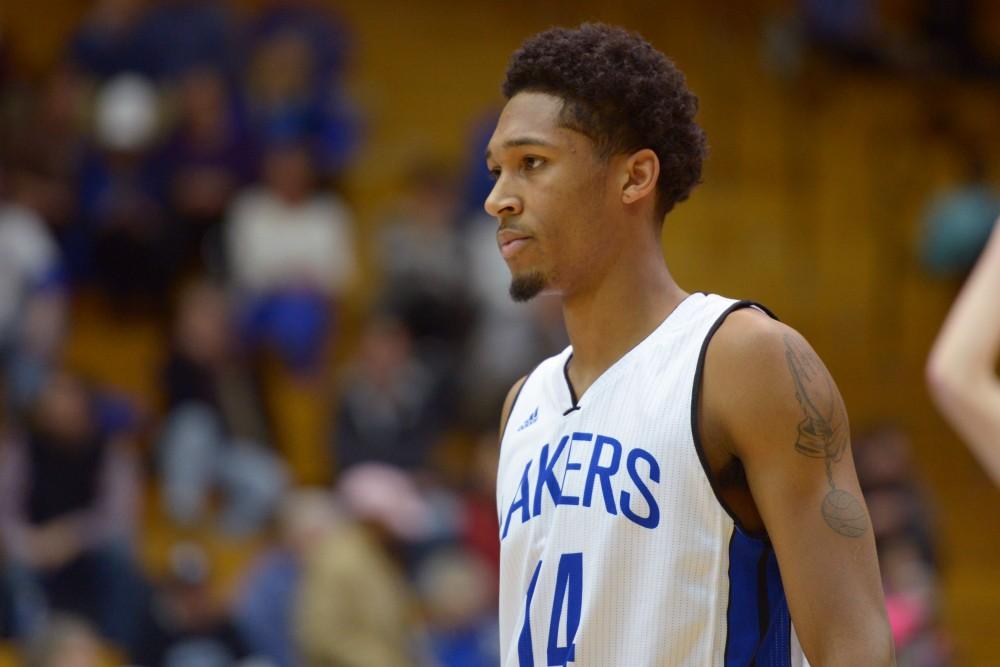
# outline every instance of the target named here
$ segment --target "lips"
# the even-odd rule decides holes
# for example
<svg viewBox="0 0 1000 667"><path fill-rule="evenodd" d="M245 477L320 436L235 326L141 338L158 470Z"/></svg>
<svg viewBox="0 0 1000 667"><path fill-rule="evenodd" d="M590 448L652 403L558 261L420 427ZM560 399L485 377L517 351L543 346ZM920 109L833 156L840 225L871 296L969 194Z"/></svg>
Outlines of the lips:
<svg viewBox="0 0 1000 667"><path fill-rule="evenodd" d="M505 259L509 259L531 240L530 236L521 232L509 229L498 230L497 237L498 246L502 255Z"/></svg>

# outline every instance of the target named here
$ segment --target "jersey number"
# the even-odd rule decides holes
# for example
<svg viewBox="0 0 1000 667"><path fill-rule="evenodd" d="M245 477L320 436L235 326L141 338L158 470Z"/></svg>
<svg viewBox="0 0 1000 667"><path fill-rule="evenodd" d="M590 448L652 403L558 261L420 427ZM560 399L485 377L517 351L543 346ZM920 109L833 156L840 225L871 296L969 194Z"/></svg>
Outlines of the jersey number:
<svg viewBox="0 0 1000 667"><path fill-rule="evenodd" d="M575 660L575 635L579 626L582 603L583 556L581 552L563 554L559 561L548 636L547 657L546 666L564 666ZM524 623L518 641L519 667L535 667L532 646L530 619L530 609L542 563L538 561L526 594ZM559 632L564 606L566 610L566 645L559 645Z"/></svg>

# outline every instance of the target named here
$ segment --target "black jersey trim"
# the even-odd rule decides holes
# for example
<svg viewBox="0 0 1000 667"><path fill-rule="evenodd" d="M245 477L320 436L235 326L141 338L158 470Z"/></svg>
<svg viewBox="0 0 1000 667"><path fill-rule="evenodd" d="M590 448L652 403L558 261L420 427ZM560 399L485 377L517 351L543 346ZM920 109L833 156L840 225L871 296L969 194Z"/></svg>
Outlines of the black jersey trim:
<svg viewBox="0 0 1000 667"><path fill-rule="evenodd" d="M732 312L747 308L753 308L758 309L773 319L780 321L778 317L768 308L756 302L747 300L741 300L732 304L718 317L709 330L702 344L697 363L693 384L691 406L691 427L694 444L700 463L718 502L735 523L738 529L747 536L755 539L768 541L767 532L756 532L747 530L740 520L725 501L722 496L717 481L713 475L702 445L699 423L699 407L703 378L704 365L709 344L717 331Z"/></svg>
<svg viewBox="0 0 1000 667"><path fill-rule="evenodd" d="M563 366L563 374L566 386L567 386L571 402L571 407L564 412L564 416L580 408L577 395L570 379L568 372L569 365L573 357L573 353L571 352Z"/></svg>
<svg viewBox="0 0 1000 667"><path fill-rule="evenodd" d="M499 444L502 448L502 443L508 426L518 400L523 390L534 371L538 368L539 364L526 374L520 383L520 385L517 390L511 403L510 409L507 415L500 433L500 439Z"/></svg>
<svg viewBox="0 0 1000 667"><path fill-rule="evenodd" d="M685 304L694 294L701 294L708 296L707 292L696 292L688 294L679 302L673 308L654 330L650 332L633 346L601 373L599 377L601 377L626 356L647 340L661 327L669 320L671 319L681 306ZM563 366L563 373L565 384L568 390L571 402L571 407L564 412L562 416L566 416L575 411L581 409L576 391L569 376L569 365L575 354L571 351Z"/></svg>

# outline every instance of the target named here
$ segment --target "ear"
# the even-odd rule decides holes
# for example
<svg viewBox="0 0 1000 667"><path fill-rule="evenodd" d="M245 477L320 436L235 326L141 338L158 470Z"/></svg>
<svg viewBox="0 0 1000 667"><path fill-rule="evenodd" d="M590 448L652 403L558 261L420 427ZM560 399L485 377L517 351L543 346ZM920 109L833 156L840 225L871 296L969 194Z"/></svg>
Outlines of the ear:
<svg viewBox="0 0 1000 667"><path fill-rule="evenodd" d="M623 203L627 205L634 204L649 196L654 197L660 170L659 159L654 151L648 148L639 150L627 157L623 166L621 195Z"/></svg>

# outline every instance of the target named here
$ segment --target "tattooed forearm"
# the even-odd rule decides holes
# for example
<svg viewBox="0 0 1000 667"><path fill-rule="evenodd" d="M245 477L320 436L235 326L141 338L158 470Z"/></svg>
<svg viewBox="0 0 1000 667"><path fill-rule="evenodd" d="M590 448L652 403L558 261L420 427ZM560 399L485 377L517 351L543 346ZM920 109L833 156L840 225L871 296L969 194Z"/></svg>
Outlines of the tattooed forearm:
<svg viewBox="0 0 1000 667"><path fill-rule="evenodd" d="M849 432L845 408L829 374L814 353L807 346L786 334L784 338L787 363L795 385L797 399L804 413L804 419L799 423L795 450L806 456L823 459L830 490L822 502L822 515L827 524L839 534L850 537L858 537L866 531L868 523L866 512L860 502L849 493L836 487L831 467L841 459L848 446Z"/></svg>

